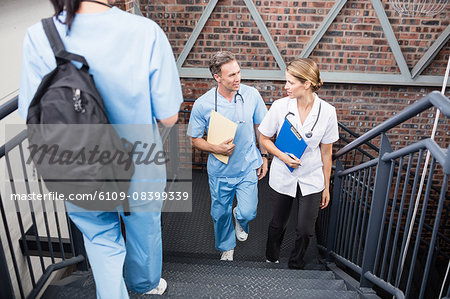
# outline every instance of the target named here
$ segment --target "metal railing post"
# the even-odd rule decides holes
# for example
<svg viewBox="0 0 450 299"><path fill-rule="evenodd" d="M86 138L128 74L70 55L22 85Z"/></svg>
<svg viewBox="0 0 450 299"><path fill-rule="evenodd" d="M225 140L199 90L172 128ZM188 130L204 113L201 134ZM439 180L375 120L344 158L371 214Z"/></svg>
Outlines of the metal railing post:
<svg viewBox="0 0 450 299"><path fill-rule="evenodd" d="M446 158L445 162L443 166L443 171L448 174L449 172L450 174L450 154L449 155L448 153L450 153L450 146L449 144L447 151L447 154ZM450 288L449 289L450 291Z"/></svg>
<svg viewBox="0 0 450 299"><path fill-rule="evenodd" d="M327 243L327 261L331 262L333 260L330 254L332 250L335 251L335 247L334 249L336 239L338 215L341 201L342 187L342 177L337 174L344 169L342 164L338 158L336 161L336 166L334 174L334 180L333 191L331 201L331 211L329 224L328 228Z"/></svg>
<svg viewBox="0 0 450 299"><path fill-rule="evenodd" d="M377 168L374 182L374 186L367 231L362 264L362 273L360 281L360 287L366 288L367 287L372 287L372 283L365 277L364 273L373 271L376 257L376 252L378 245L378 236L383 220L384 214L383 214L386 196L389 189L388 181L391 164L391 161L385 162L380 158L387 152L392 152L392 148L387 136L383 133L381 136L381 143Z"/></svg>
<svg viewBox="0 0 450 299"><path fill-rule="evenodd" d="M89 269L87 259L87 254L85 249L84 244L83 236L81 232L72 221L69 217L66 218L70 221L69 226L71 231L71 235L75 253L74 251L73 257L80 255L84 256L86 258L81 262L77 263L77 270L80 271L88 271Z"/></svg>
<svg viewBox="0 0 450 299"><path fill-rule="evenodd" d="M174 125L171 129L169 137L170 160L171 168L171 175L174 177L177 173L179 169L180 154L179 143L179 134L180 134L179 130L178 125Z"/></svg>
<svg viewBox="0 0 450 299"><path fill-rule="evenodd" d="M6 259L5 254L1 240L0 241L0 278L1 276L0 283L0 298L15 298L14 292L9 272L9 268Z"/></svg>

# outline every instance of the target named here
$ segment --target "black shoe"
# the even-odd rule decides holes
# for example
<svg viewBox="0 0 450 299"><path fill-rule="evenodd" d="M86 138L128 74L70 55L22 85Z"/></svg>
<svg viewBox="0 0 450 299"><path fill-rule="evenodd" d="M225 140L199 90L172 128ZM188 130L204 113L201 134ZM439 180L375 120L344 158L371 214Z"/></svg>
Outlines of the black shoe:
<svg viewBox="0 0 450 299"><path fill-rule="evenodd" d="M295 263L288 263L288 268L290 269L299 270L303 270L305 266L305 262L300 262L302 263L293 264Z"/></svg>

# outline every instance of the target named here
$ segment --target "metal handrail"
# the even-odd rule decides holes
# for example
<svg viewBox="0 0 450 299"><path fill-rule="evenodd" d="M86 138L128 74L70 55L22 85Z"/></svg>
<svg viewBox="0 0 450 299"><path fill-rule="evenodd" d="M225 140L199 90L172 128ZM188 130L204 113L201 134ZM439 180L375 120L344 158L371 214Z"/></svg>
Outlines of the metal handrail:
<svg viewBox="0 0 450 299"><path fill-rule="evenodd" d="M33 288L27 296L27 298L35 298L45 285L52 273L56 270L77 264L78 268L82 270L87 269L87 262L84 250L79 244L74 247L73 243L76 237L80 245L82 243L81 234L74 225L69 225L69 241L72 247L72 255L77 254L77 256L67 259L64 256L64 251L62 254L62 262L55 262L55 251L51 249L50 257L52 258L50 265L46 269L43 260L43 252L41 248L38 232L36 230L32 240L37 242L38 253L41 263L41 267L43 272L38 281L36 281L33 274L30 274L30 277ZM26 297L22 284L21 272L19 270L14 252L14 246L9 233L8 226L2 200L0 195L0 202L1 218L5 228L11 257L18 284L19 297L24 298ZM15 136L0 146L0 159L7 157L8 153L18 147L22 155L22 142L27 138L27 130L25 129ZM18 97L16 96L0 106L0 121L18 109ZM19 241L22 240L21 244L22 252L27 258L27 264L30 273L33 272L33 267L29 262L31 254L23 240L26 234L23 229L23 224L20 216L20 212L16 211L17 217L20 218L21 233L22 237ZM10 274L7 272L3 274L5 280L2 284L2 288L9 283L7 293L2 293L3 295L8 294L7 297L15 297ZM61 237L58 218L55 214L55 224L57 227L59 241ZM34 214L32 214L32 228L36 228L36 219ZM46 224L46 232L49 233L46 213L43 217ZM4 253L3 246L0 241L2 258L0 256L0 261L4 259ZM25 182L28 183L25 167L24 169ZM46 241L51 242L49 234ZM8 271L8 266L1 270ZM7 166L10 167L10 165L7 158ZM62 252L63 250L62 243L60 243ZM21 154L23 164L23 157Z"/></svg>
<svg viewBox="0 0 450 299"><path fill-rule="evenodd" d="M78 264L87 260L86 259L83 255L78 255L76 256L71 258L60 262L49 265L45 270L43 274L39 280L37 281L36 286L30 293L27 297L28 298L36 298L41 290L42 290L49 278L52 273L60 269L66 268L70 266Z"/></svg>
<svg viewBox="0 0 450 299"><path fill-rule="evenodd" d="M0 106L0 120L4 118L18 109L18 96L16 96L4 104Z"/></svg>
<svg viewBox="0 0 450 299"><path fill-rule="evenodd" d="M345 146L334 155L337 158L354 149L368 142L381 134L386 132L414 116L434 106L438 108L445 116L450 117L450 100L439 92L434 91L405 109L398 114L380 124L364 134L349 144Z"/></svg>
<svg viewBox="0 0 450 299"><path fill-rule="evenodd" d="M363 155L369 158L370 159L374 159L375 157L370 154L366 151L358 147L358 148L354 149L359 152ZM352 141L350 141L345 137L341 135L340 134L339 138L348 144ZM333 160L337 159L336 158L334 154L333 156ZM358 139L359 135L355 133L354 137L356 135ZM341 124L339 121L338 123L339 127ZM377 149L376 152L380 151L379 150L379 149L375 147Z"/></svg>
<svg viewBox="0 0 450 299"><path fill-rule="evenodd" d="M375 275L369 271L365 273L364 272L364 277L376 285L382 288L386 291L387 291L397 299L401 299L405 298L405 296L403 292L390 284L379 278Z"/></svg>
<svg viewBox="0 0 450 299"><path fill-rule="evenodd" d="M384 154L381 158L383 161L387 161L395 159L417 151L421 149L428 149L432 154L435 159L445 168L446 162L446 155L444 151L439 147L435 141L430 138L428 138L415 143L393 152ZM447 170L446 173L450 173Z"/></svg>
<svg viewBox="0 0 450 299"><path fill-rule="evenodd" d="M356 133L340 122L338 122L338 126L346 132L353 136L353 137L360 138L358 137L362 136ZM372 144L373 143L367 142L366 145L377 152L379 152L379 148Z"/></svg>
<svg viewBox="0 0 450 299"><path fill-rule="evenodd" d="M334 185L327 245L328 255L353 270L363 270L359 275L359 289L371 288L375 285L398 298L405 298L411 290L414 268L418 263L416 258L422 243L426 245L423 250L427 256L427 260L422 278L420 298L424 298L426 284L430 283L429 278L431 271L438 271L431 267L433 255L439 245L438 240L448 239L440 232L439 220L441 216L444 203L447 180L450 172L450 147L444 150L432 138L424 139L394 151L386 134L391 129L433 107L439 109L445 117L450 117L450 100L439 92L433 92L418 101L345 146L335 154L337 162ZM420 220L414 219L418 229L414 249L414 255L405 294L399 284L400 263L396 262L397 273L395 277L390 275L394 271L389 268L387 278L384 266L387 259L392 262L395 258L395 250L400 247L404 249L406 233L411 233L413 229L409 227L413 204L412 199L417 191L418 171L425 149L433 156L429 173L430 178L428 184ZM345 169L339 158L353 150L360 150L360 146L369 142L377 137L382 137L378 157L361 164ZM362 201L367 200L367 192L351 191L355 186L355 179L347 178L353 174L376 166L375 176L372 182L371 199L370 207L361 208ZM348 217L361 218L361 209L363 215L370 214L366 228L353 231L353 224ZM434 163L439 163L444 174L443 183L439 189L433 186ZM365 246L356 250L351 240L357 235L365 242ZM432 189L440 195L438 200L432 205L428 203L431 198L430 193ZM390 221L384 233L385 217L399 217L394 223ZM433 233L429 244L425 242L424 228ZM352 264L356 256L362 254L363 260L357 260L358 266ZM409 161L406 166L400 161L409 154ZM391 190L389 186L397 181L395 190ZM390 242L383 247L384 236ZM416 153L420 153L416 163L413 158ZM391 191L396 195L390 204ZM428 214L435 215L429 220L425 220ZM426 221L434 221L433 227L429 226ZM401 192L400 202L394 201ZM403 186L400 193L398 188L400 181ZM363 182L358 181L358 187L365 182L365 176ZM401 222L402 217L407 217L405 223ZM417 163L415 172L411 169ZM392 237L387 230L392 230ZM442 257L445 253L437 253ZM381 264L379 257L383 255ZM407 191L410 184L412 189ZM405 175L400 172L406 170Z"/></svg>

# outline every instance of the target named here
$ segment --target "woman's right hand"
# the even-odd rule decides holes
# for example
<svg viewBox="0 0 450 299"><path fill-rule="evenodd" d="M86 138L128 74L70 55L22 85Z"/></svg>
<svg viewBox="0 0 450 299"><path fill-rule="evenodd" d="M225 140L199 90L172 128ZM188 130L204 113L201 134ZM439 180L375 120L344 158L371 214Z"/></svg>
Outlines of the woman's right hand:
<svg viewBox="0 0 450 299"><path fill-rule="evenodd" d="M290 167L296 169L294 168L298 168L301 164L300 160L296 157L294 156L296 155L290 154L282 153L280 160L281 160Z"/></svg>

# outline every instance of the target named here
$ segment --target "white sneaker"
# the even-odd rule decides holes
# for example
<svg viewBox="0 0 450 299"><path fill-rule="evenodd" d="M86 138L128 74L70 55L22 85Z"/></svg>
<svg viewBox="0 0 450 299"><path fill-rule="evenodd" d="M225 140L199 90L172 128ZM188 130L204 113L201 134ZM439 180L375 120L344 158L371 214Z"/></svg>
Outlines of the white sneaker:
<svg viewBox="0 0 450 299"><path fill-rule="evenodd" d="M244 231L239 223L239 222L236 218L236 206L233 210L233 214L235 221L235 231L236 237L239 241L243 241L247 240L249 234Z"/></svg>
<svg viewBox="0 0 450 299"><path fill-rule="evenodd" d="M226 261L233 261L233 259L234 249L231 249L227 251L223 251L221 257L221 259L219 260Z"/></svg>
<svg viewBox="0 0 450 299"><path fill-rule="evenodd" d="M278 260L274 262L272 262L268 260L265 261L268 263L279 263L279 260Z"/></svg>
<svg viewBox="0 0 450 299"><path fill-rule="evenodd" d="M154 295L152 294L159 295L163 295L167 288L167 283L165 279L161 278L160 279L158 286L151 290L145 293L146 294L147 294Z"/></svg>

